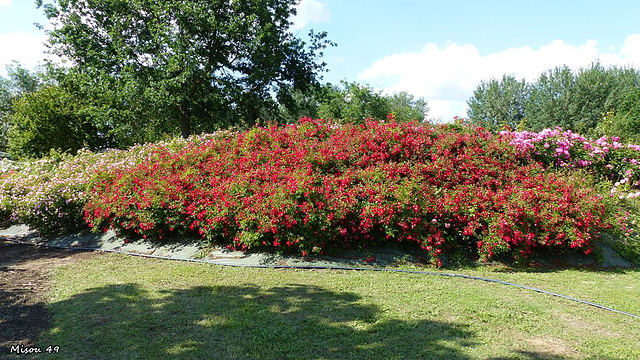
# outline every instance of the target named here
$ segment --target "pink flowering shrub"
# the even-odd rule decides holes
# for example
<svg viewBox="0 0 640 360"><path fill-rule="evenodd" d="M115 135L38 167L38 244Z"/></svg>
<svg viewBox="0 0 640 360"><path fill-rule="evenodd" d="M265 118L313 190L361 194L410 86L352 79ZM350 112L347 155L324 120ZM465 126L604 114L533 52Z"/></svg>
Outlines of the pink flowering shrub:
<svg viewBox="0 0 640 360"><path fill-rule="evenodd" d="M111 150L101 153L93 153L83 149L74 156L53 153L48 157L34 161L9 163L3 162L0 177L0 221L25 224L43 233L62 233L89 229L83 218L83 210L95 178L116 169L125 173L130 169L147 160L149 155L158 149L176 151L187 144L186 140L176 139L169 142L161 142L153 144L137 145L127 150ZM189 140L189 144L199 143L220 135L213 134L194 137Z"/></svg>
<svg viewBox="0 0 640 360"><path fill-rule="evenodd" d="M632 188L640 188L640 145L621 143L618 137L604 137L594 140L586 138L569 130L564 130L558 127L554 129L545 129L537 133L526 131L519 132L501 131L500 135L524 154L534 160L539 161L546 166L573 169L585 169L602 179L614 181L620 181L626 178Z"/></svg>
<svg viewBox="0 0 640 360"><path fill-rule="evenodd" d="M413 123L367 121L363 124L337 126L327 121L302 118L299 123L282 127L257 127L237 135L184 144L181 148L154 147L142 162L128 169L108 168L98 171L92 181L84 211L85 221L97 231L112 227L125 236L161 237L172 232L194 234L212 243L222 244L234 249L268 249L305 255L331 253L346 249L398 243L414 244L428 250L437 264L447 255L472 251L485 260L499 256L526 257L539 248L576 249L589 254L594 244L595 236L606 227L602 200L588 185L568 175L545 172L543 166L528 159L531 155L510 145L513 139L460 124L435 127Z"/></svg>
<svg viewBox="0 0 640 360"><path fill-rule="evenodd" d="M609 232L615 240L611 243L615 249L626 258L640 265L640 233L636 227L640 220L640 205L636 199L640 197L640 145L621 143L618 137L604 137L594 140L557 128L553 130L546 129L538 133L504 131L499 134L524 155L548 168L561 168L585 171L594 175L600 182L597 186L603 195L608 214L607 218L611 228Z"/></svg>

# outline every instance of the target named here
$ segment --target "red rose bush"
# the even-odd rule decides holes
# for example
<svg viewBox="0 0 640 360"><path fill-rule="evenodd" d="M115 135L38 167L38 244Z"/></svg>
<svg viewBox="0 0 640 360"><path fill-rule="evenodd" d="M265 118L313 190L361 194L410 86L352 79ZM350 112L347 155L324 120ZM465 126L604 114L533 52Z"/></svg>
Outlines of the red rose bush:
<svg viewBox="0 0 640 360"><path fill-rule="evenodd" d="M95 173L84 208L84 219L95 231L113 228L123 236L162 237L171 233L194 234L209 242L240 250L259 249L298 253L302 255L333 253L346 249L397 244L414 244L428 250L437 265L449 255L474 253L485 260L503 256L525 258L538 249L577 250L588 253L592 250L597 234L607 227L602 199L583 179L564 171L551 170L511 144L509 137L494 135L482 129L459 124L434 127L425 124L368 121L360 125L336 125L328 121L303 118L296 125L257 127L236 135L212 137L204 141L187 142L181 147L155 147L136 166L125 168L109 167Z"/></svg>

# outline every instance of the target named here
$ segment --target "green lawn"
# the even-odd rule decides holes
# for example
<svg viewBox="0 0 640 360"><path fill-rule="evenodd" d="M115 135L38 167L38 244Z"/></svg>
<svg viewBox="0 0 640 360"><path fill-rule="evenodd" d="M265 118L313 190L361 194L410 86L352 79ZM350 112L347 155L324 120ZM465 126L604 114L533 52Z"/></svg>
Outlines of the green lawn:
<svg viewBox="0 0 640 360"><path fill-rule="evenodd" d="M58 269L50 297L53 327L40 338L43 345L56 344L62 348L58 358L91 359L181 358L188 359L567 359L640 359L640 320L547 295L502 285L456 278L396 273L226 268L212 265L165 261L111 254L98 256ZM640 271L596 272L574 270L513 273L498 269L458 269L454 272L490 277L515 282L585 299L640 315Z"/></svg>

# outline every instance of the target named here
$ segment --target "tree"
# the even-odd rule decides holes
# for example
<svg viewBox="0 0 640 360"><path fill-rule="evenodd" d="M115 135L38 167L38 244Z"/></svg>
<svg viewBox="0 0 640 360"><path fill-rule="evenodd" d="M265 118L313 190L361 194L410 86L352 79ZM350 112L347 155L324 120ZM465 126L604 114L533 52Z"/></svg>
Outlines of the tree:
<svg viewBox="0 0 640 360"><path fill-rule="evenodd" d="M7 79L0 77L0 150L6 150L7 144L7 133L10 126L9 117L13 112L13 103L23 95L29 93L36 91L45 81L46 75L41 71L32 72L22 67L19 62L14 62L6 67L8 75Z"/></svg>
<svg viewBox="0 0 640 360"><path fill-rule="evenodd" d="M603 119L598 125L593 133L596 136L616 136L626 141L640 143L640 86L628 90L621 95L618 107L615 111L608 112Z"/></svg>
<svg viewBox="0 0 640 360"><path fill-rule="evenodd" d="M565 66L553 69L542 74L538 80L532 87L532 92L526 107L527 119L534 130L539 130L546 127L558 126L585 134L595 129L605 113L614 111L627 91L636 86L640 78L639 73L635 70L613 67L605 68L597 62L592 64L589 68L581 69L575 73Z"/></svg>
<svg viewBox="0 0 640 360"><path fill-rule="evenodd" d="M48 33L51 51L72 61L79 72L104 84L109 83L125 98L118 103L127 110L113 126L134 129L143 126L165 126L168 121L185 138L195 131L208 131L244 120L251 124L265 113L278 111L275 98L286 97L288 85L303 92L316 82L326 64L317 62L324 48L333 44L326 39L326 33L309 33L310 46L289 31L290 23L289 19L295 12L295 0L51 0L45 4L43 0L38 0L38 6L43 7L46 15L54 23L54 29ZM148 121L153 118L160 119L153 124Z"/></svg>
<svg viewBox="0 0 640 360"><path fill-rule="evenodd" d="M403 92L386 95L367 85L362 85L355 82L342 81L340 86L325 84L317 94L318 112L318 117L336 119L349 122L360 122L365 118L385 119L388 114L393 114L398 121L424 120L428 111L427 102L423 98L415 99L413 95Z"/></svg>
<svg viewBox="0 0 640 360"><path fill-rule="evenodd" d="M384 119L389 114L390 110L387 102L380 92L377 92L369 86L364 86L354 82L341 81L343 88L337 87L327 84L323 89L321 104L319 110L320 117L326 118L339 119L351 122L360 122L366 118Z"/></svg>
<svg viewBox="0 0 640 360"><path fill-rule="evenodd" d="M528 96L528 86L524 80L519 81L512 75L503 75L502 80L493 79L486 81L482 81L475 90L473 95L467 102L469 107L468 114L470 121L492 130L499 130L505 125L514 129L519 126L525 116L525 111L524 107Z"/></svg>
<svg viewBox="0 0 640 360"><path fill-rule="evenodd" d="M535 83L529 84L517 80L512 76L504 75L501 81L495 79L481 82L468 102L469 107L468 114L471 120L488 128L496 130L507 124L511 127L538 131L544 128L551 128L558 126L585 134L602 132L611 125L602 125L596 130L605 113L614 113L626 101L625 96L640 87L640 72L631 68L604 67L596 61L590 67L581 69L575 72L566 66L558 67L542 73ZM613 119L611 114L607 121Z"/></svg>
<svg viewBox="0 0 640 360"><path fill-rule="evenodd" d="M76 97L58 85L46 85L37 90L25 94L13 103L13 111L9 117L10 127L8 133L8 146L11 153L23 157L41 157L48 154L53 149L60 151L74 153L81 148L85 147L95 150L103 148L109 144L104 132L94 126L90 116L85 110L84 101Z"/></svg>
<svg viewBox="0 0 640 360"><path fill-rule="evenodd" d="M387 98L390 104L390 111L398 121L408 121L417 120L421 122L426 119L429 109L427 102L424 98L421 97L417 99L412 95L407 92L397 92L388 97Z"/></svg>

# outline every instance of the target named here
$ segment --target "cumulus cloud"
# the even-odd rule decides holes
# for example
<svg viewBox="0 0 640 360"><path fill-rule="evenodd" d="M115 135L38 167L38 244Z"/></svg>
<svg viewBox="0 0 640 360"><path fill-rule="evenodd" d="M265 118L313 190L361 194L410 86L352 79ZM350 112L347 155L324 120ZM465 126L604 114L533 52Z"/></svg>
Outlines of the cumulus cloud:
<svg viewBox="0 0 640 360"><path fill-rule="evenodd" d="M315 24L330 21L330 12L326 5L321 0L301 0L297 7L297 14L290 19L293 23L292 28L295 31L300 30L311 23Z"/></svg>
<svg viewBox="0 0 640 360"><path fill-rule="evenodd" d="M8 7L12 5L12 0L0 0L0 8L4 7Z"/></svg>
<svg viewBox="0 0 640 360"><path fill-rule="evenodd" d="M0 53L0 76L6 75L4 65L9 64L14 60L18 61L27 68L31 69L37 66L37 64L45 58L44 52L45 48L44 43L45 37L23 32L13 32L11 33L0 33L0 49L4 49Z"/></svg>
<svg viewBox="0 0 640 360"><path fill-rule="evenodd" d="M466 102L472 95L480 81L500 77L504 74L513 74L518 78L523 78L530 82L535 81L542 72L557 66L566 65L573 69L589 66L592 62L599 60L604 65L614 65L640 67L640 34L627 36L623 47L618 51L600 52L596 41L591 40L581 45L568 44L561 40L557 40L536 49L525 46L484 55L474 45L450 43L442 45L428 43L421 52L389 55L377 61L358 76L359 80L389 92L406 91L416 96L425 97L429 102L430 116L447 120L456 115L466 117Z"/></svg>

